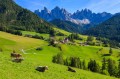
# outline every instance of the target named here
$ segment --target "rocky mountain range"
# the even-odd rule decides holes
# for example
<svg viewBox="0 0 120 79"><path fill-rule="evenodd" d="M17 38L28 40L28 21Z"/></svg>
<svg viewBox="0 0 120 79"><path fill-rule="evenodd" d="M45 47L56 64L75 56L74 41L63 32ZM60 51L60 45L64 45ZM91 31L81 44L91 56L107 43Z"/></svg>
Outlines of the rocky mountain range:
<svg viewBox="0 0 120 79"><path fill-rule="evenodd" d="M76 24L81 24L79 25L84 24L97 24L101 23L110 18L113 16L111 13L104 12L100 13L95 13L88 9L84 9L80 10L82 11L78 10L72 14L73 13L68 12L66 9L62 8L59 8L58 6L53 9L51 10L48 10L45 6L44 9L40 11L39 9L37 10L35 10L35 14L36 14L40 17L46 20L47 21L51 21L57 19L59 19L65 21L70 21Z"/></svg>

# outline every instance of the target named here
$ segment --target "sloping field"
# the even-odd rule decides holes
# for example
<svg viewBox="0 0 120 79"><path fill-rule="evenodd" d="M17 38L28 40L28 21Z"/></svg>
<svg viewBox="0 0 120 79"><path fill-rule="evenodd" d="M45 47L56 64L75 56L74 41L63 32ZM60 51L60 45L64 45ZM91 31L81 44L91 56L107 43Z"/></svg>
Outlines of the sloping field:
<svg viewBox="0 0 120 79"><path fill-rule="evenodd" d="M103 75L95 73L93 73L89 71L81 70L82 69L73 68L77 71L76 73L68 72L67 70L67 66L66 66L55 64L51 62L52 58L52 56L57 54L57 53L61 52L59 49L51 46L48 46L47 42L46 42L42 40L38 40L36 39L19 36L17 36L3 32L0 32L0 48L4 49L3 50L3 52L0 52L0 79L116 79L116 78ZM102 47L89 47L91 46L86 47L69 45L61 45L63 52L63 53L65 57L72 56L78 56L84 59L94 58L100 61L102 57L101 58L101 54L96 54L96 52ZM15 63L11 61L10 54L14 49L17 52L22 54L24 58L24 61L21 63ZM34 69L38 66L48 66L49 70L43 73L37 71ZM38 47L42 47L43 49L42 51L38 51L34 50ZM119 50L116 49L115 51L115 55L116 57L119 51ZM107 51L110 49L104 48L106 49L102 51ZM20 50L24 50L25 54ZM113 57L114 59L114 56Z"/></svg>

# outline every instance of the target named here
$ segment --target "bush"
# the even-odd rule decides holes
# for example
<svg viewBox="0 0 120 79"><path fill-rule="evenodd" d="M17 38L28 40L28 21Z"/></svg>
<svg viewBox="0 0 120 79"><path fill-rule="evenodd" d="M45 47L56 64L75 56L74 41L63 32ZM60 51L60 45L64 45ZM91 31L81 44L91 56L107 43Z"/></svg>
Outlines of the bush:
<svg viewBox="0 0 120 79"><path fill-rule="evenodd" d="M41 39L43 40L44 38L41 36L37 35L33 35L32 38Z"/></svg>
<svg viewBox="0 0 120 79"><path fill-rule="evenodd" d="M3 51L1 47L0 50L1 53Z"/></svg>
<svg viewBox="0 0 120 79"><path fill-rule="evenodd" d="M9 29L5 31L12 34L13 34L22 36L22 32L18 30L15 30Z"/></svg>
<svg viewBox="0 0 120 79"><path fill-rule="evenodd" d="M30 37L31 39L32 35L28 34L25 34L25 37Z"/></svg>
<svg viewBox="0 0 120 79"><path fill-rule="evenodd" d="M43 37L38 35L34 35L26 34L25 37L27 37L39 39L45 40L44 39Z"/></svg>
<svg viewBox="0 0 120 79"><path fill-rule="evenodd" d="M87 44L90 45L95 46L95 42L88 41Z"/></svg>
<svg viewBox="0 0 120 79"><path fill-rule="evenodd" d="M107 75L109 76L109 72L107 70L103 70L102 73L102 74Z"/></svg>
<svg viewBox="0 0 120 79"><path fill-rule="evenodd" d="M92 36L88 36L87 39L87 41L93 41L94 39L94 37Z"/></svg>
<svg viewBox="0 0 120 79"><path fill-rule="evenodd" d="M55 35L60 36L65 36L63 33L59 32Z"/></svg>
<svg viewBox="0 0 120 79"><path fill-rule="evenodd" d="M62 53L58 53L57 55L53 56L53 58L52 62L55 63L60 64L64 64L64 61Z"/></svg>
<svg viewBox="0 0 120 79"><path fill-rule="evenodd" d="M39 47L35 49L39 51L43 50L43 48Z"/></svg>
<svg viewBox="0 0 120 79"><path fill-rule="evenodd" d="M84 40L80 37L79 36L79 35L75 33L72 33L72 34L68 36L68 38L70 41L74 41L74 39L79 40Z"/></svg>

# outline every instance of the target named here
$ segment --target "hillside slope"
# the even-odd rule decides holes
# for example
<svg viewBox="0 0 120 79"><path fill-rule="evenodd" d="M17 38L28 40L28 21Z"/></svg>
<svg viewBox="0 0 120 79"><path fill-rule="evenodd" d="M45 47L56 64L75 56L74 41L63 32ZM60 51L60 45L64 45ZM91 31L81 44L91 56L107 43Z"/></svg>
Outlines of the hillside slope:
<svg viewBox="0 0 120 79"><path fill-rule="evenodd" d="M24 9L16 4L13 0L0 0L0 30L4 30L10 28L10 29L21 30L29 30L40 32L44 32L48 33L51 28L50 26L53 26L47 22L45 22L45 21L41 19L36 15L30 11L26 9Z"/></svg>
<svg viewBox="0 0 120 79"><path fill-rule="evenodd" d="M117 14L108 20L97 26L86 31L85 34L97 36L109 38L109 39L118 41L119 43L120 41L120 14Z"/></svg>
<svg viewBox="0 0 120 79"><path fill-rule="evenodd" d="M3 32L0 32L0 40L0 46L3 50L3 52L0 52L0 69L1 79L22 79L20 78L29 79L49 79L85 79L118 79L116 78L107 76L98 74L83 70L74 68L78 72L74 73L70 72L67 71L67 67L62 65L55 64L51 62L52 58L52 56L57 54L59 51L60 53L59 49L56 48L51 46L47 46L47 43L44 41L31 38L24 37L20 36L17 36ZM63 45L65 56L69 56L73 55L72 51L75 53L73 54L78 56L78 53L81 57L81 53L80 55L79 52L81 50L83 57L84 59L86 56L86 55L84 56L84 54L88 51L90 51L91 50L91 53L94 52L94 55L96 51L100 49L99 48L89 47L85 47L71 46ZM21 63L15 63L11 61L10 54L11 53L13 49L17 52L22 54L24 58L24 61ZM38 66L43 66L46 65L49 67L49 70L43 73L37 71L34 69ZM41 51L35 51L36 47L41 47L44 49ZM23 50L28 54L23 54L23 51L22 53L21 49L25 49ZM93 50L92 52L91 48L96 50ZM86 51L85 50L87 51L85 52L82 52L82 51ZM75 49L77 51L74 51ZM82 48L80 49L78 48ZM70 48L71 50L69 50ZM97 56L96 54L95 56ZM4 42L6 43L3 43Z"/></svg>
<svg viewBox="0 0 120 79"><path fill-rule="evenodd" d="M59 28L67 31L77 33L81 33L82 31L82 25L78 25L69 21L65 21L57 19L56 19L52 21L50 21L50 22L55 25Z"/></svg>

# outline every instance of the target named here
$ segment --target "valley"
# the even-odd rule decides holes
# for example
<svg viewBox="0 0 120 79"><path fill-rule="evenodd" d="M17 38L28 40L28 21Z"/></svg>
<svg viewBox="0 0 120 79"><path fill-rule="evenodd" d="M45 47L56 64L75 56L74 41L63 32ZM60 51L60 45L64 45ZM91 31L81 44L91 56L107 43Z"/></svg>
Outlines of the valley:
<svg viewBox="0 0 120 79"><path fill-rule="evenodd" d="M89 7L81 10L80 6L87 3L83 1L83 4L79 3L79 7L77 7L78 2L74 4L77 0L72 2L76 8L70 6L65 9L58 4L59 6L54 5L58 2L49 0L49 2L40 0L40 2L37 0L33 2L29 0L0 0L0 79L119 79L120 77L120 32L119 34L120 28L120 14L115 11L114 13L110 12L104 12L104 10L98 9L103 12L96 11ZM40 10L36 10L36 8L44 8L41 12ZM89 4L94 3L93 1L90 2L88 1ZM99 7L95 3L95 8ZM70 7L69 11L66 10ZM72 13L71 10L75 10ZM109 3L110 1L105 0ZM64 2L63 0L59 3ZM105 1L102 1L102 5L103 3ZM70 4L72 3L67 2Z"/></svg>

